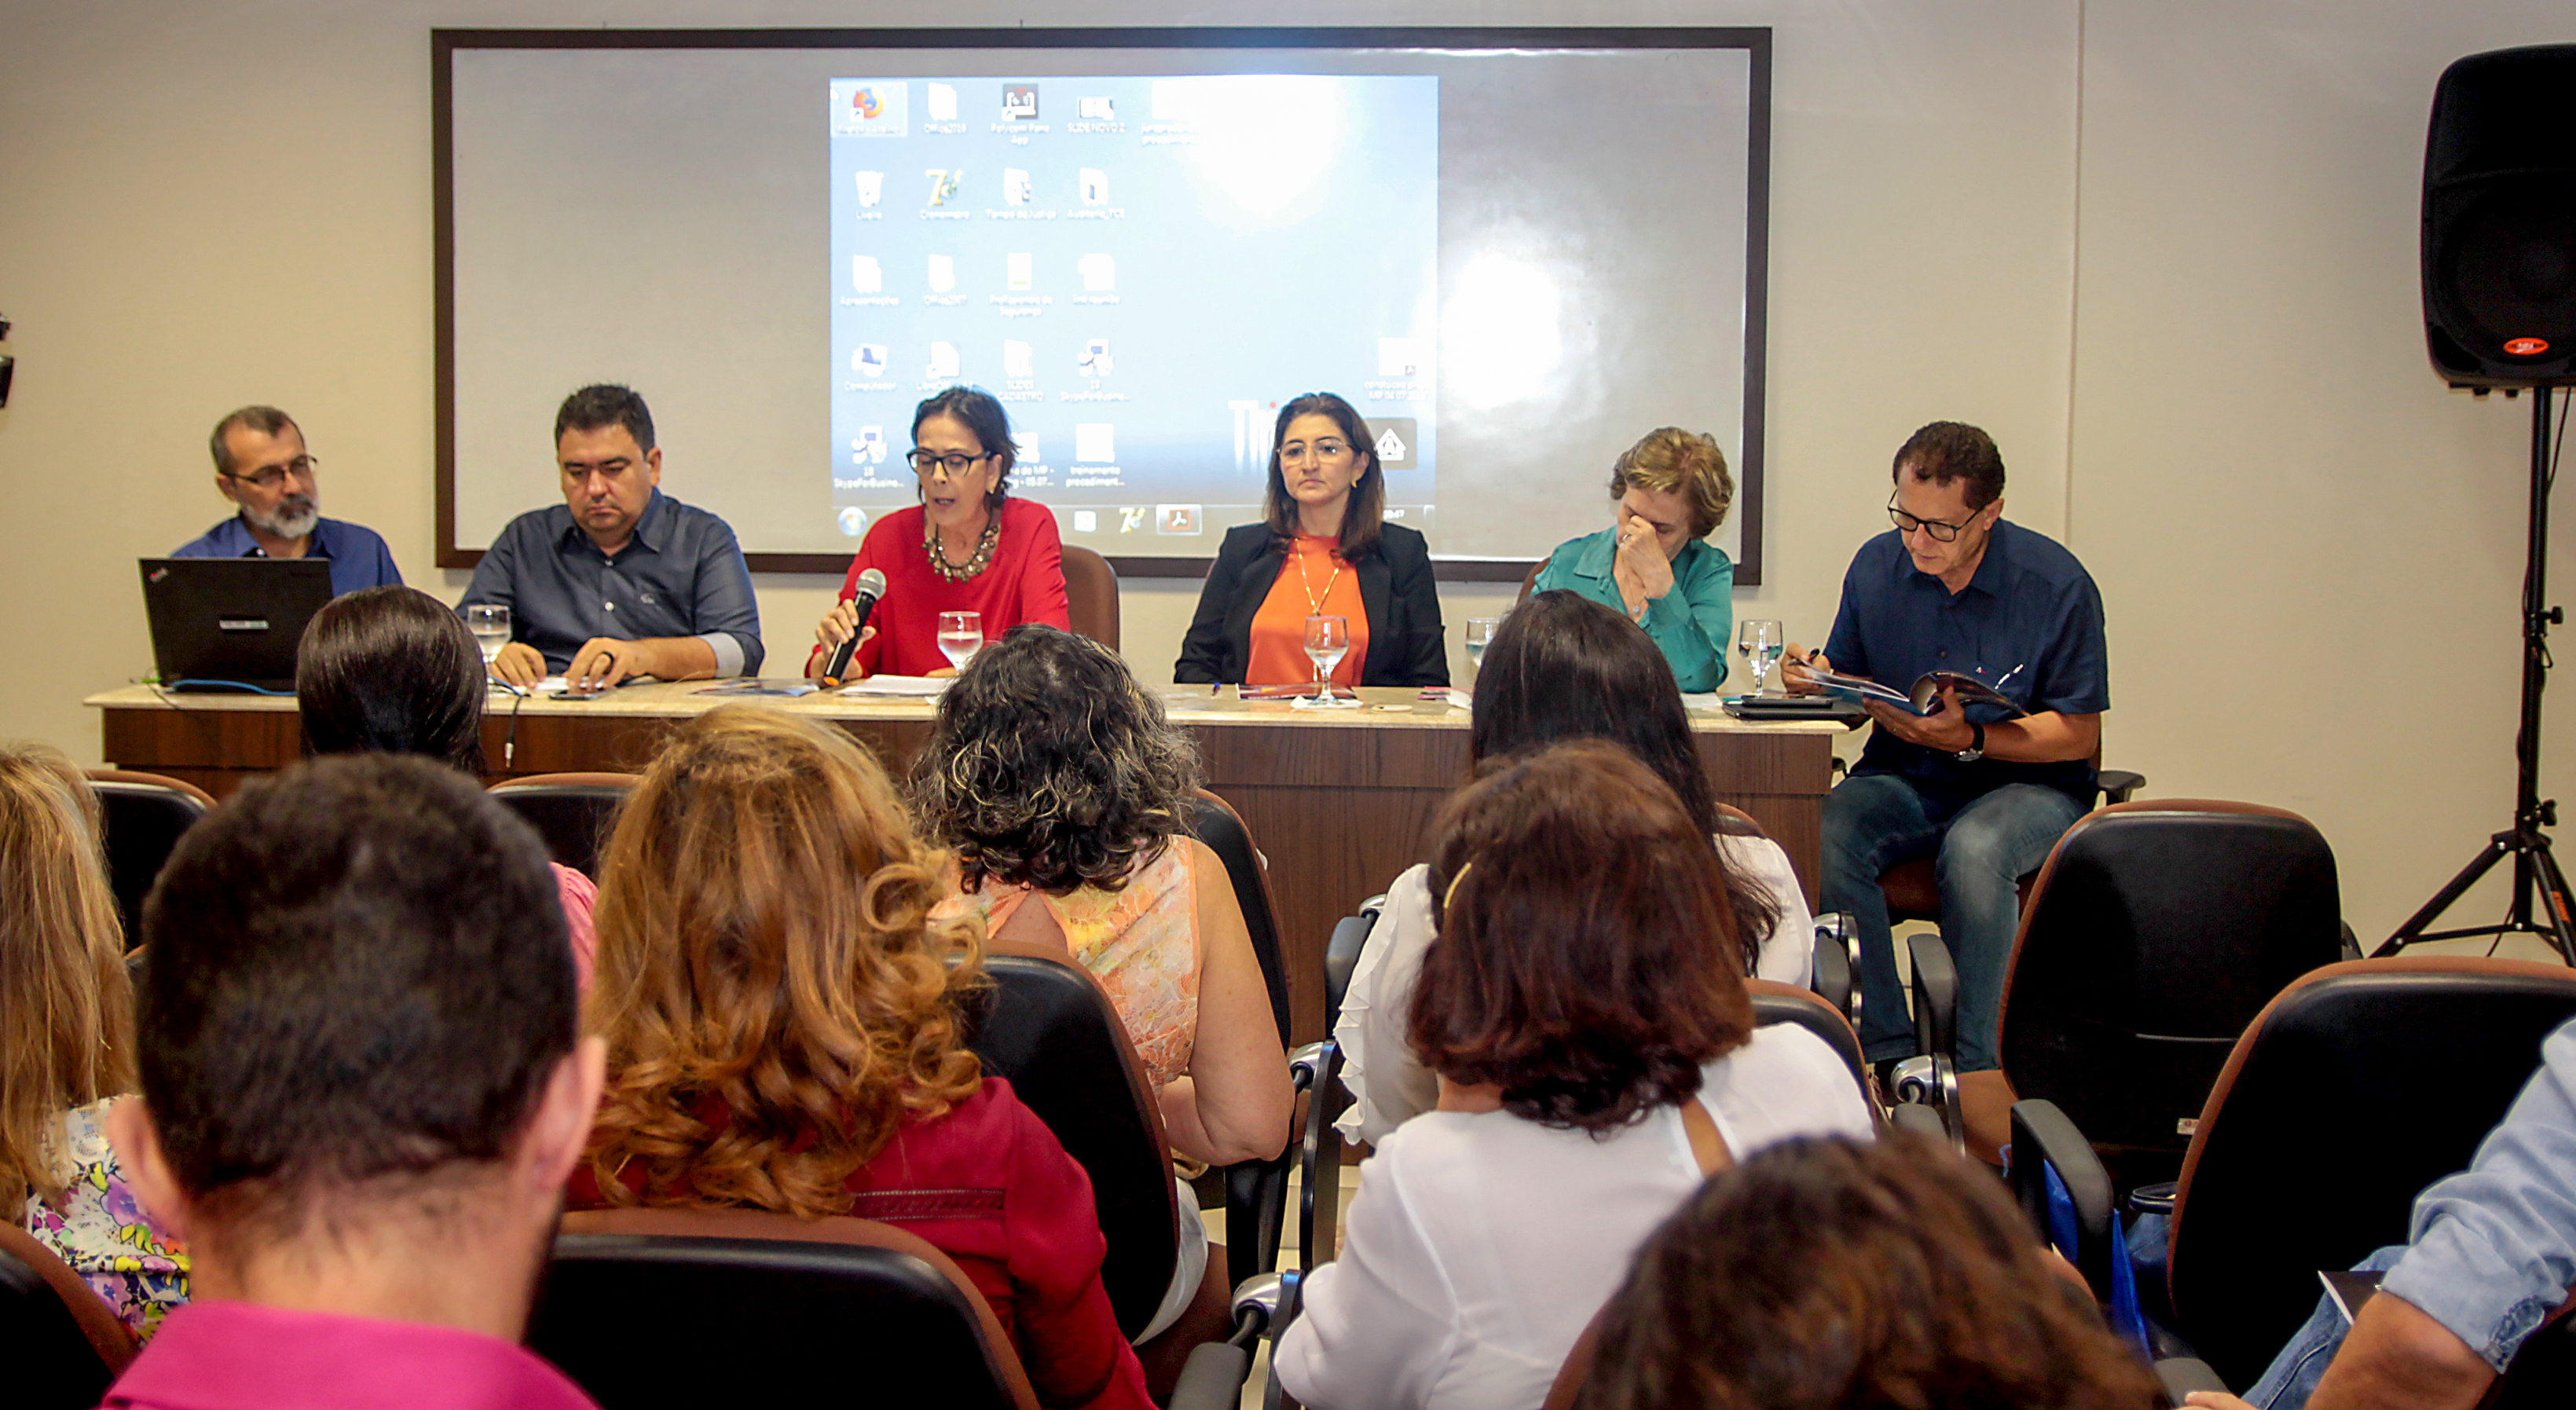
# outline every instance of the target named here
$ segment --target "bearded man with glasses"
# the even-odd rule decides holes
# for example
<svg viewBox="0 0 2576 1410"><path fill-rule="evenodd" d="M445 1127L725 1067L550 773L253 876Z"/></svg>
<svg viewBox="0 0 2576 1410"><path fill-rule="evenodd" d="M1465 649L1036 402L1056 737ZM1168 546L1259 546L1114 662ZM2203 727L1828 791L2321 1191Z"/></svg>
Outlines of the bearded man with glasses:
<svg viewBox="0 0 2576 1410"><path fill-rule="evenodd" d="M1947 689L1929 715L1870 701L1875 728L1858 764L1828 796L1824 811L1822 907L1854 915L1862 947L1862 1045L1881 1070L1916 1047L1878 877L1901 862L1934 858L1941 896L1941 931L1959 970L1958 1063L1961 1073L1995 1069L2000 996L2019 919L2018 881L2043 863L2059 836L2094 805L2101 715L2109 705L2103 607L2094 581L2066 547L2002 517L2005 468L1992 438L1972 425L1936 421L1910 437L1893 459L1892 531L1865 542L1848 569L1828 646L1817 654L1790 644L1783 679L1794 693L1816 691L1810 668L1868 677L1902 691L1927 671L1955 671L1991 685L2025 713L1961 701Z"/></svg>
<svg viewBox="0 0 2576 1410"><path fill-rule="evenodd" d="M283 410L255 404L234 411L217 423L209 443L216 470L216 488L237 507L235 513L171 554L175 558L254 557L293 559L314 556L329 560L334 595L374 586L402 586L402 578L383 537L367 527L322 517L318 510L317 459L308 453L300 428Z"/></svg>

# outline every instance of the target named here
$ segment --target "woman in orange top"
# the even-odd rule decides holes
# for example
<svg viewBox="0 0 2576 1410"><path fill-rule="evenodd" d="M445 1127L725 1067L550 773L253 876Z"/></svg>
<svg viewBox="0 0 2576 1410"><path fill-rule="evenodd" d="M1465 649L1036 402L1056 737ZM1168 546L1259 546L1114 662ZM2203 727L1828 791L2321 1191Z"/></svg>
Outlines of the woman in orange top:
<svg viewBox="0 0 2576 1410"><path fill-rule="evenodd" d="M1291 399L1279 412L1267 485L1265 522L1230 529L1211 568L1173 675L1176 682L1284 685L1313 681L1315 668L1303 650L1307 616L1340 616L1348 621L1349 649L1330 676L1341 685L1444 686L1449 683L1440 609L1425 539L1417 530L1383 522L1384 485L1370 430L1352 407L1336 394L1317 392Z"/></svg>

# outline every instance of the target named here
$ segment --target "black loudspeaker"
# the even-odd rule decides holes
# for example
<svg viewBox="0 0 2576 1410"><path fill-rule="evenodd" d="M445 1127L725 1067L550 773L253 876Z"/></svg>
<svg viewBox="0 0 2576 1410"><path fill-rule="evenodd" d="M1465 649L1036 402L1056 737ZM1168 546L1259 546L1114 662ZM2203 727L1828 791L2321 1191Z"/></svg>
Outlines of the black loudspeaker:
<svg viewBox="0 0 2576 1410"><path fill-rule="evenodd" d="M2518 387L2576 385L2576 43L2500 50L2461 58L2446 68L2436 88L2426 144L2421 235L2423 298L2430 356L2438 371L2455 386Z"/></svg>

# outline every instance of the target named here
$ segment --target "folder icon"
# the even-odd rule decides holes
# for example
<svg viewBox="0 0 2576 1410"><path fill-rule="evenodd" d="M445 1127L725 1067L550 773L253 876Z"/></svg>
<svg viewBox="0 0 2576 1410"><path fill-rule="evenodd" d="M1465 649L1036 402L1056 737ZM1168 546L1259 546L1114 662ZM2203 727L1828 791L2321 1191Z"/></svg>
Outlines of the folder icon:
<svg viewBox="0 0 2576 1410"><path fill-rule="evenodd" d="M957 94L954 85L930 82L927 86L927 106L930 120L942 122L954 122L957 118Z"/></svg>
<svg viewBox="0 0 2576 1410"><path fill-rule="evenodd" d="M1105 205L1108 199L1107 180L1105 170L1082 167L1079 171L1078 183L1080 200L1087 205Z"/></svg>
<svg viewBox="0 0 2576 1410"><path fill-rule="evenodd" d="M1005 167L1003 175L1003 186L1006 203L1028 205L1033 197L1033 185L1028 170Z"/></svg>
<svg viewBox="0 0 2576 1410"><path fill-rule="evenodd" d="M1114 258L1104 252L1082 255L1076 264L1085 292L1112 292L1116 286Z"/></svg>
<svg viewBox="0 0 2576 1410"><path fill-rule="evenodd" d="M880 204L882 197L884 173L875 171L862 171L854 173L858 199L861 208L871 208Z"/></svg>
<svg viewBox="0 0 2576 1410"><path fill-rule="evenodd" d="M944 293L952 291L955 286L955 262L952 256L932 253L928 258L928 284L933 292Z"/></svg>
<svg viewBox="0 0 2576 1410"><path fill-rule="evenodd" d="M1078 423L1075 428L1075 458L1078 462L1107 464L1115 462L1114 423Z"/></svg>
<svg viewBox="0 0 2576 1410"><path fill-rule="evenodd" d="M873 256L853 255L853 286L856 292L863 294L872 294L882 292L882 272L878 260Z"/></svg>
<svg viewBox="0 0 2576 1410"><path fill-rule="evenodd" d="M960 376L960 359L958 347L952 342L935 341L930 344L930 355L926 374L929 378L952 380Z"/></svg>
<svg viewBox="0 0 2576 1410"><path fill-rule="evenodd" d="M1006 285L1010 290L1023 291L1033 289L1033 256L1028 253L1011 253L1006 256Z"/></svg>
<svg viewBox="0 0 2576 1410"><path fill-rule="evenodd" d="M1034 377L1032 344L1018 340L1005 340L1003 347L1005 377L1021 379Z"/></svg>

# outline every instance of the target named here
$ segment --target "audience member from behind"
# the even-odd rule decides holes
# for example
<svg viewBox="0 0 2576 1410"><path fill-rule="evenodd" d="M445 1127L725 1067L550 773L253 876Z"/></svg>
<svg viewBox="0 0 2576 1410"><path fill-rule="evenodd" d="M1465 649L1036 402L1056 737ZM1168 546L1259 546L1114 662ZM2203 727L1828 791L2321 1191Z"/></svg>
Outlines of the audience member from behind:
<svg viewBox="0 0 2576 1410"><path fill-rule="evenodd" d="M108 1395L107 1405L141 1410L428 1406L579 1410L592 1402L558 1372L518 1345L569 1172L580 1157L600 1092L600 1044L577 1040L574 976L540 841L525 825L452 770L417 758L371 756L310 761L245 789L186 833L147 902L140 1010L142 1098L110 1109L111 1134L147 1207L191 1245L195 1301L177 1310Z"/></svg>
<svg viewBox="0 0 2576 1410"><path fill-rule="evenodd" d="M486 767L481 730L487 687L480 649L457 616L430 596L414 589L395 586L361 590L330 602L310 621L297 649L297 701L308 755L376 752L418 755L444 762L478 779ZM582 987L588 983L596 944L593 917L596 889L591 879L573 868L550 862Z"/></svg>
<svg viewBox="0 0 2576 1410"><path fill-rule="evenodd" d="M1613 526L1557 546L1533 582L1537 590L1566 589L1625 613L1645 630L1665 656L1683 690L1714 692L1726 678L1731 637L1733 566L1727 555L1704 540L1725 522L1735 488L1723 454L1712 437L1666 426L1650 433L1618 457L1608 477Z"/></svg>
<svg viewBox="0 0 2576 1410"><path fill-rule="evenodd" d="M333 594L343 594L366 587L402 584L400 573L383 538L367 527L319 516L317 459L308 453L300 427L284 412L272 406L254 405L238 409L220 420L209 438L218 491L237 508L235 513L171 554L177 558L244 557L298 559L310 556L329 560Z"/></svg>
<svg viewBox="0 0 2576 1410"><path fill-rule="evenodd" d="M1792 1024L1754 1029L1730 896L1708 835L1663 782L1615 744L1578 740L1500 764L1450 802L1438 823L1430 877L1440 937L1426 956L1410 1014L1411 1045L1440 1077L1439 1107L1391 1132L1363 1168L1342 1257L1307 1276L1304 1312L1281 1337L1276 1360L1283 1386L1308 1406L1538 1405L1590 1317L1616 1287L1634 1250L1710 1173L1795 1134L1868 1136L1872 1121L1858 1084L1826 1043Z"/></svg>
<svg viewBox="0 0 2576 1410"><path fill-rule="evenodd" d="M977 934L970 922L934 920L945 859L913 834L893 786L872 756L837 729L753 706L723 706L683 726L643 778L610 839L602 870L599 971L590 1017L607 1041L612 1078L572 1200L579 1205L757 1208L799 1216L894 1218L950 1255L974 1282L1008 1330L1043 1404L1145 1407L1148 1399L1140 1365L1120 1333L1099 1272L1106 1252L1087 1175L1001 1079L982 1078L960 1030L956 996L977 979Z"/></svg>
<svg viewBox="0 0 2576 1410"><path fill-rule="evenodd" d="M0 946L0 1206L74 1270L141 1336L154 1332L166 1312L187 1298L187 1254L139 1209L105 1130L107 1115L135 1086L133 995L123 957L119 913L103 871L97 804L88 783L66 757L46 745L0 743Z"/></svg>
<svg viewBox="0 0 2576 1410"><path fill-rule="evenodd" d="M1804 987L1811 977L1813 919L1785 851L1742 820L1721 812L1710 789L1666 653L1617 611L1563 589L1536 594L1507 617L1490 645L1480 674L1470 741L1470 764L1571 739L1605 739L1626 748L1669 786L1700 830L1713 837L1742 951L1738 973ZM1375 1144L1399 1123L1436 1105L1437 1079L1407 1043L1407 1017L1417 976L1435 935L1427 866L1417 865L1397 877L1352 977L1336 1032L1346 1058L1343 1081L1358 1098L1338 1121L1348 1138Z"/></svg>
<svg viewBox="0 0 2576 1410"><path fill-rule="evenodd" d="M1585 1410L1696 1410L1700 1407L1760 1407L1764 1410L1876 1410L1890 1406L2009 1406L2024 1410L2144 1410L2161 1403L2154 1379L2054 1267L1994 1178L1929 1142L1899 1134L1875 1145L1840 1139L1784 1141L1709 1181L1642 1248L1625 1284L1605 1308L1576 1405Z"/></svg>

